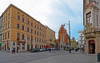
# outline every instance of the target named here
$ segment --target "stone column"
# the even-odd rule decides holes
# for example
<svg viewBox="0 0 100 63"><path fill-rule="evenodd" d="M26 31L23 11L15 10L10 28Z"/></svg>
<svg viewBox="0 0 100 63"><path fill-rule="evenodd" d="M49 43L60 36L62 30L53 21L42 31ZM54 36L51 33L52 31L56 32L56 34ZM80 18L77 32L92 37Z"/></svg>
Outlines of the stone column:
<svg viewBox="0 0 100 63"><path fill-rule="evenodd" d="M93 7L91 10L91 19L92 27L95 27L95 13Z"/></svg>
<svg viewBox="0 0 100 63"><path fill-rule="evenodd" d="M86 53L89 53L89 44L87 38L86 41Z"/></svg>
<svg viewBox="0 0 100 63"><path fill-rule="evenodd" d="M22 51L22 43L20 43L20 51Z"/></svg>

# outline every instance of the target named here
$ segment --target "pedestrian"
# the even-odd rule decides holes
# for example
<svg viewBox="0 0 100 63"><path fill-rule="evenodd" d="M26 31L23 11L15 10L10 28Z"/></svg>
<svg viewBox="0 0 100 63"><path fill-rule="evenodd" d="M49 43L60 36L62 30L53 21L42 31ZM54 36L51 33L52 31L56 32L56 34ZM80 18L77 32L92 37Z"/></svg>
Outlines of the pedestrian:
<svg viewBox="0 0 100 63"><path fill-rule="evenodd" d="M18 52L18 46L17 48L17 54Z"/></svg>
<svg viewBox="0 0 100 63"><path fill-rule="evenodd" d="M51 48L47 49L50 51L48 52L51 52Z"/></svg>
<svg viewBox="0 0 100 63"><path fill-rule="evenodd" d="M12 55L13 53L13 48L11 51Z"/></svg>
<svg viewBox="0 0 100 63"><path fill-rule="evenodd" d="M8 53L10 53L10 48L8 48Z"/></svg>
<svg viewBox="0 0 100 63"><path fill-rule="evenodd" d="M15 46L13 49L13 50L15 54Z"/></svg>
<svg viewBox="0 0 100 63"><path fill-rule="evenodd" d="M69 53L71 53L71 48L69 48Z"/></svg>

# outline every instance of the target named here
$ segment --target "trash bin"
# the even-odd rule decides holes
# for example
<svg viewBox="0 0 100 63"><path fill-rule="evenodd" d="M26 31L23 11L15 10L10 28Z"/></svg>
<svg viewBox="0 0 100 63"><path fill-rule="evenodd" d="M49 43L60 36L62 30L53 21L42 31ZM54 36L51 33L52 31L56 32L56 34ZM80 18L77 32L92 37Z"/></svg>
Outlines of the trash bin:
<svg viewBox="0 0 100 63"><path fill-rule="evenodd" d="M98 56L98 60L100 63L100 53L98 53L97 58Z"/></svg>

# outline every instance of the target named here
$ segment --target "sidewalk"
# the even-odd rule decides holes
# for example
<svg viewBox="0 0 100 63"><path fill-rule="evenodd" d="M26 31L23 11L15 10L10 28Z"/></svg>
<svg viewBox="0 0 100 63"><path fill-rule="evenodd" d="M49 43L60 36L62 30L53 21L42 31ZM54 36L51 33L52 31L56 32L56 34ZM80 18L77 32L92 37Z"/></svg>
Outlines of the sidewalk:
<svg viewBox="0 0 100 63"><path fill-rule="evenodd" d="M24 62L27 63L100 63L97 61L97 57L94 53L93 55L91 54L87 54L89 55L82 54L78 52L75 53L75 52L70 53L72 54L68 53L68 51L62 51L62 54L54 56L49 57L36 60L28 62Z"/></svg>

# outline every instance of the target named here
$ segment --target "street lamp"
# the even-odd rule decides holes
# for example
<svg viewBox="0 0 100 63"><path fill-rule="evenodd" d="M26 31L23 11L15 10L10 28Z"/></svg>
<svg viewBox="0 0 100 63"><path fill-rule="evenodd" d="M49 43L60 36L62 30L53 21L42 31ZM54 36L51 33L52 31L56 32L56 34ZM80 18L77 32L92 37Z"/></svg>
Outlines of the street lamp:
<svg viewBox="0 0 100 63"><path fill-rule="evenodd" d="M63 26L68 25L69 27L69 44L71 47L71 40L70 39L71 35L70 24L70 20L69 23L64 23Z"/></svg>

